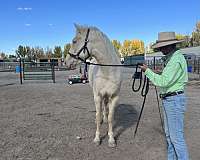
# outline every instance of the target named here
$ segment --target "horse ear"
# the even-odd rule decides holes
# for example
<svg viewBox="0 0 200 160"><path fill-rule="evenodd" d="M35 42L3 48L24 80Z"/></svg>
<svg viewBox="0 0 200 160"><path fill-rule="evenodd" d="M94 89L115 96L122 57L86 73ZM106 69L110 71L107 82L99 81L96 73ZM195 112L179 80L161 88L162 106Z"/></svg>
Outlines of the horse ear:
<svg viewBox="0 0 200 160"><path fill-rule="evenodd" d="M80 30L80 25L79 25L76 23L74 23L74 25L76 29L76 30Z"/></svg>

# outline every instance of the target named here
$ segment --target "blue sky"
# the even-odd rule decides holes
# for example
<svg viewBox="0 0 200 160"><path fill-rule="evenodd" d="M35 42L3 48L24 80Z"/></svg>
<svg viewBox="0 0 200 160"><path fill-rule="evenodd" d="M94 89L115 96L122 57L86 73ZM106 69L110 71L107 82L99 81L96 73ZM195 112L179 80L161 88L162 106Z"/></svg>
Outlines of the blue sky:
<svg viewBox="0 0 200 160"><path fill-rule="evenodd" d="M122 0L124 1L116 0L0 0L0 52L14 53L14 50L20 45L39 46L45 48L48 46L52 49L55 45L59 45L63 47L64 44L69 43L75 34L74 23L95 26L105 33L111 40L116 39L122 42L126 39L139 39L144 41L146 46L149 42L154 42L157 38L157 33L161 31L174 31L183 34L191 34L197 21L200 20L200 0L164 0L166 1L158 0Z"/></svg>

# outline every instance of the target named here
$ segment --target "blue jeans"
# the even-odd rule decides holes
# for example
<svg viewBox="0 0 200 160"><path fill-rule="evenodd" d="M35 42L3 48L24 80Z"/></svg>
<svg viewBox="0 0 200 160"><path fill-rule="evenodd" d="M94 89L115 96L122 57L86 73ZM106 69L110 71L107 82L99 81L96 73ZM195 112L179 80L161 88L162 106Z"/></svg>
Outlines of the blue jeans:
<svg viewBox="0 0 200 160"><path fill-rule="evenodd" d="M178 95L167 97L166 98L162 100L163 106L165 132L167 143L167 152L168 160L189 160L187 146L185 142L184 133L184 119L185 107L185 103L186 99L184 94L180 94Z"/></svg>

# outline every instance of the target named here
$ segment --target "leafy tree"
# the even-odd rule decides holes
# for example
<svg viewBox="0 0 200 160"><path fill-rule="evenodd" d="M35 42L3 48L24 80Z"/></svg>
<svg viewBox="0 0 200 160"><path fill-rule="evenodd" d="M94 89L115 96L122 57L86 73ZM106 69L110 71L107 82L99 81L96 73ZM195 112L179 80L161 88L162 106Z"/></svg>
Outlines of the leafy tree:
<svg viewBox="0 0 200 160"><path fill-rule="evenodd" d="M35 47L34 51L35 49L35 55L36 61L38 59L45 58L44 49L39 47Z"/></svg>
<svg viewBox="0 0 200 160"><path fill-rule="evenodd" d="M54 51L54 58L61 58L62 56L62 50L60 46L55 46Z"/></svg>
<svg viewBox="0 0 200 160"><path fill-rule="evenodd" d="M132 40L131 43L131 55L143 54L144 52L144 42L140 40Z"/></svg>
<svg viewBox="0 0 200 160"><path fill-rule="evenodd" d="M184 40L180 45L179 43L179 48L185 48L190 46L190 37L188 35L176 34L176 39L180 40Z"/></svg>
<svg viewBox="0 0 200 160"><path fill-rule="evenodd" d="M121 53L123 57L125 57L129 55L131 51L130 47L131 41L129 40L125 40L123 43L122 47L121 48Z"/></svg>
<svg viewBox="0 0 200 160"><path fill-rule="evenodd" d="M53 52L51 48L47 47L45 54L48 59L51 59L53 56Z"/></svg>
<svg viewBox="0 0 200 160"><path fill-rule="evenodd" d="M120 51L121 47L122 47L120 42L116 40L112 40L112 43L115 49L118 56L121 57L122 55L121 56Z"/></svg>
<svg viewBox="0 0 200 160"><path fill-rule="evenodd" d="M126 40L123 42L123 46L121 48L121 52L124 57L127 56L135 55L139 54L143 54L144 52L144 42L140 40Z"/></svg>
<svg viewBox="0 0 200 160"><path fill-rule="evenodd" d="M31 61L33 58L32 51L31 53L31 48L29 46L25 46L27 47L24 47L24 51L25 50L28 61Z"/></svg>
<svg viewBox="0 0 200 160"><path fill-rule="evenodd" d="M113 45L116 49L117 50L119 51L121 47L122 47L120 42L116 40L112 40L112 43Z"/></svg>
<svg viewBox="0 0 200 160"><path fill-rule="evenodd" d="M64 57L65 59L68 54L71 47L71 44L69 43L65 45L64 48L63 55L64 53Z"/></svg>
<svg viewBox="0 0 200 160"><path fill-rule="evenodd" d="M200 22L199 20L196 24L195 32L194 30L192 33L192 39L191 40L192 46L200 46Z"/></svg>
<svg viewBox="0 0 200 160"><path fill-rule="evenodd" d="M15 55L9 55L8 59L9 57L9 59L13 58L17 58L16 57Z"/></svg>
<svg viewBox="0 0 200 160"><path fill-rule="evenodd" d="M4 54L6 53L1 52L0 55L1 58L4 59L6 55Z"/></svg>
<svg viewBox="0 0 200 160"><path fill-rule="evenodd" d="M21 56L19 57L25 58L26 54L25 47L24 47L21 45L19 45L17 50L16 51L17 56Z"/></svg>

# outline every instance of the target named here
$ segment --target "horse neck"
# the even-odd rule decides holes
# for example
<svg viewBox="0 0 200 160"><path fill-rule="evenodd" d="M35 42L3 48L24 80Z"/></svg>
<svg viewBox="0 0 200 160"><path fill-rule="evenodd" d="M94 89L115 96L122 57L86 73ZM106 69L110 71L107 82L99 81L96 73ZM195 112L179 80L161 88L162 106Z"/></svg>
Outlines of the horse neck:
<svg viewBox="0 0 200 160"><path fill-rule="evenodd" d="M108 56L106 52L106 54L101 53L105 50L102 50L102 48L99 50L95 49L94 53L92 57L94 58L93 61L93 63L99 64L102 65L100 64L111 65L116 65L120 64L120 62L117 58L117 56L115 57L110 56L108 53ZM99 67L99 71L100 71L103 77L108 77L112 75L117 73L118 75L120 71L119 72L119 67L103 66L105 67Z"/></svg>
<svg viewBox="0 0 200 160"><path fill-rule="evenodd" d="M96 59L97 63L102 64L107 64L112 65L117 64L121 64L119 57L117 55L116 51L114 47L110 41L107 36L100 31L98 30L94 30L92 33L92 39L94 51L93 57Z"/></svg>

